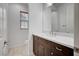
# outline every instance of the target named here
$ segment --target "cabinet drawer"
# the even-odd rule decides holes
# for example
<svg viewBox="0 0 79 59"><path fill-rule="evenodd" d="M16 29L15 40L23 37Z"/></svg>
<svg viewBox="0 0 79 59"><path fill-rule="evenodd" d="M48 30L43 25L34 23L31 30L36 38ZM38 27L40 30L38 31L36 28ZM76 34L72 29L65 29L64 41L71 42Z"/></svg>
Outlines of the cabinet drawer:
<svg viewBox="0 0 79 59"><path fill-rule="evenodd" d="M63 56L61 55L66 56L73 56L73 49L63 46L59 44L54 43L54 52L58 55L60 55Z"/></svg>
<svg viewBox="0 0 79 59"><path fill-rule="evenodd" d="M38 49L37 51L38 47L38 37L37 37L33 35L33 51L35 55L39 55L36 53L38 53Z"/></svg>
<svg viewBox="0 0 79 59"><path fill-rule="evenodd" d="M51 42L51 53L50 51L51 56L73 56L73 49L66 47L57 43L53 42Z"/></svg>
<svg viewBox="0 0 79 59"><path fill-rule="evenodd" d="M45 44L49 46L50 46L50 41L46 40L47 39L41 38L39 36L39 40L40 44Z"/></svg>

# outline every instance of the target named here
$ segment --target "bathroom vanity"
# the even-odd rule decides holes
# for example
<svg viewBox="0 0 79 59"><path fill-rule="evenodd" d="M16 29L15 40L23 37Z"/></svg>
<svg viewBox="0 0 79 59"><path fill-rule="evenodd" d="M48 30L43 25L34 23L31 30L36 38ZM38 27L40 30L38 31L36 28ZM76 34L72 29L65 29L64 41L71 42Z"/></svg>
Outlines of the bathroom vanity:
<svg viewBox="0 0 79 59"><path fill-rule="evenodd" d="M36 56L73 56L73 41L74 40L70 41L70 44L68 40L68 43L67 40L64 40L65 39L67 38L64 38L63 40L61 39L57 39L56 37L52 37L46 36L42 34L41 35L37 34L33 34L33 51ZM70 38L70 40L71 40L71 39ZM65 43L64 44L64 42L65 42Z"/></svg>
<svg viewBox="0 0 79 59"><path fill-rule="evenodd" d="M73 54L74 50L73 52L74 46L74 4L59 4L55 3L50 6L47 6L47 4L43 4L42 20L42 29L41 33L40 31L37 33L38 32L34 33L33 34L33 51L35 55L40 56L73 56Z"/></svg>

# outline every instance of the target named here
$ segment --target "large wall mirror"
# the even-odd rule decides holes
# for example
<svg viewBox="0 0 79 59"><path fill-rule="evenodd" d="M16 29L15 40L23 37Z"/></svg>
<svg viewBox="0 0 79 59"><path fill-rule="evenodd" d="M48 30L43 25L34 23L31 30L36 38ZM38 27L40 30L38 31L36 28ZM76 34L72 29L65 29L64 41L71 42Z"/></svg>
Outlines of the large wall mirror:
<svg viewBox="0 0 79 59"><path fill-rule="evenodd" d="M63 34L63 32L65 36L66 34L70 36L73 36L74 30L74 4L72 3L52 3L49 7L46 3L44 4L43 5L43 18L42 16L43 22L43 32L47 34L52 34L50 33L55 34L53 33L58 34L60 34L58 33Z"/></svg>

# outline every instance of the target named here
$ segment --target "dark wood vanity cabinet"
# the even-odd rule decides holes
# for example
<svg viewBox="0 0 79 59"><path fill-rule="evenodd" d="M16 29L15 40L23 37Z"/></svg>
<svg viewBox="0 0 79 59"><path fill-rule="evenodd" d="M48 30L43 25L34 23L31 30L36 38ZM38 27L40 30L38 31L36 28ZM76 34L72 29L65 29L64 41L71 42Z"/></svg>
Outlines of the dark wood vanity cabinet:
<svg viewBox="0 0 79 59"><path fill-rule="evenodd" d="M41 40L42 38L35 36L33 36L33 51L35 55L40 56L44 56L44 55L46 56L50 55L50 51L49 53L50 49L50 46L48 42L48 41L43 40L45 39ZM44 43L45 43L45 44L44 45Z"/></svg>
<svg viewBox="0 0 79 59"><path fill-rule="evenodd" d="M73 56L73 49L69 48L64 46L51 41L49 41L43 38L33 35L33 51L36 56Z"/></svg>

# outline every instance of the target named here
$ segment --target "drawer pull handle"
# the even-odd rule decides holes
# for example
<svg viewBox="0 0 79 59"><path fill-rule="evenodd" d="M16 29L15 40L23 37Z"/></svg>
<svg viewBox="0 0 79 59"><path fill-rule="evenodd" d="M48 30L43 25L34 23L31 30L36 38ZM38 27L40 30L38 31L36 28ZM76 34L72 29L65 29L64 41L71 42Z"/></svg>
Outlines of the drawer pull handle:
<svg viewBox="0 0 79 59"><path fill-rule="evenodd" d="M56 46L56 50L61 51L63 50L61 49L57 47Z"/></svg>

